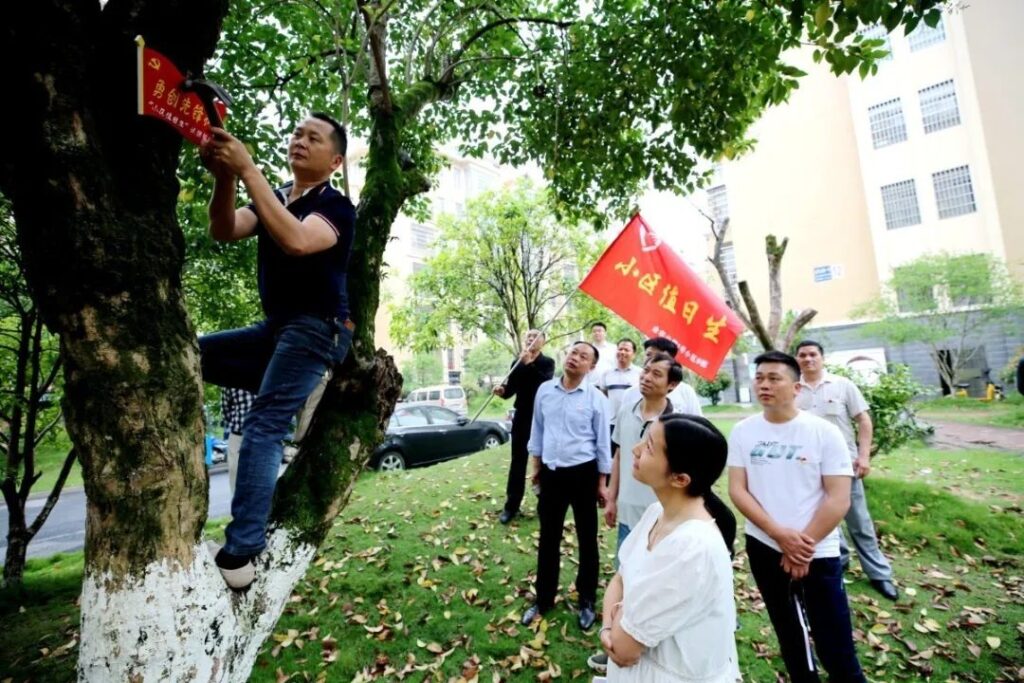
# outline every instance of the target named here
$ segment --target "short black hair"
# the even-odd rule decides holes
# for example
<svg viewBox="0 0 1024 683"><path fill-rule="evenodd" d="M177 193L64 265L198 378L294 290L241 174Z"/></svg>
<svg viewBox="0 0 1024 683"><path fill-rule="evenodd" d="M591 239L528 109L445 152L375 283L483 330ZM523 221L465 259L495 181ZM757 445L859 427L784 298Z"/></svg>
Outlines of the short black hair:
<svg viewBox="0 0 1024 683"><path fill-rule="evenodd" d="M606 330L607 330L607 325L602 321L596 321L591 324L590 329L592 332L594 328L599 326Z"/></svg>
<svg viewBox="0 0 1024 683"><path fill-rule="evenodd" d="M591 343L584 340L573 342L572 347L581 344L586 345L592 349L594 353L594 362L595 368L599 358L599 352L596 346Z"/></svg>
<svg viewBox="0 0 1024 683"><path fill-rule="evenodd" d="M632 339L628 338L621 338L616 344L616 346L623 343L629 343L634 353L636 352L636 344Z"/></svg>
<svg viewBox="0 0 1024 683"><path fill-rule="evenodd" d="M672 356L662 351L659 351L649 359L644 365L656 362L668 362L669 366L668 377L669 383L673 383L677 384L683 381L683 369L680 363Z"/></svg>
<svg viewBox="0 0 1024 683"><path fill-rule="evenodd" d="M801 373L799 364L795 358L791 355L777 350L773 350L761 354L754 359L755 367L765 363L778 363L786 365L791 370L795 380L799 380Z"/></svg>
<svg viewBox="0 0 1024 683"><path fill-rule="evenodd" d="M799 352L800 349L807 346L813 346L818 348L820 355L824 355L824 350L822 345L818 341L806 339L799 342L796 347L796 352Z"/></svg>
<svg viewBox="0 0 1024 683"><path fill-rule="evenodd" d="M345 156L347 151L347 134L345 128L335 119L326 113L320 112L312 112L310 117L328 123L333 129L331 137L338 154Z"/></svg>
<svg viewBox="0 0 1024 683"><path fill-rule="evenodd" d="M646 349L653 347L674 357L678 354L678 346L675 342L663 337L655 337L645 341L643 345L645 350Z"/></svg>

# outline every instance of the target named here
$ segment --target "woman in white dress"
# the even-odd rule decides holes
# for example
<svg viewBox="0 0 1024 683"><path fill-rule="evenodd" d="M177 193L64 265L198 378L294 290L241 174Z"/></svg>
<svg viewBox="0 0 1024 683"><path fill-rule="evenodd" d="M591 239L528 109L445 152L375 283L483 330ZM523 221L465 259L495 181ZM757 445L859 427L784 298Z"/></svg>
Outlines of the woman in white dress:
<svg viewBox="0 0 1024 683"><path fill-rule="evenodd" d="M735 535L735 519L725 506L712 506L721 523L708 511L704 497L713 495L710 488L724 470L728 450L726 438L706 419L692 415L669 414L652 423L643 440L634 448L633 477L652 488L659 501L651 505L619 550L620 568L605 592L601 641L609 657L608 683L733 683L740 678L734 635L736 622L730 549L734 539L722 535Z"/></svg>

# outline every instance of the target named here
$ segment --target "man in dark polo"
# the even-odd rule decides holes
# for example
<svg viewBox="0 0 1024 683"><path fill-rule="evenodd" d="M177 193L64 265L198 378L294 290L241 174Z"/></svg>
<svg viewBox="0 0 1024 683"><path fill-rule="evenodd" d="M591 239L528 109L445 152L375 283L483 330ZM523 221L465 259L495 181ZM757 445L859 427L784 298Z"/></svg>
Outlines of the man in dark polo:
<svg viewBox="0 0 1024 683"><path fill-rule="evenodd" d="M212 138L200 151L204 165L213 173L215 184L209 209L211 238L225 243L256 236L258 243L258 288L266 319L250 327L206 335L199 339L203 380L220 386L242 388L257 394L243 425L236 484L225 544L214 558L229 587L236 589L248 588L256 576L253 558L266 547L266 525L282 455L282 442L293 418L328 371L343 360L351 343L354 326L349 319L346 276L354 232L355 212L351 201L331 186L330 177L342 164L347 145L345 129L327 114L313 114L296 126L288 144L288 159L294 179L276 190L265 178L242 143L222 129L214 128ZM243 182L252 203L236 210L236 181Z"/></svg>
<svg viewBox="0 0 1024 683"><path fill-rule="evenodd" d="M533 416L535 396L540 385L554 376L555 360L542 354L545 337L543 332L533 329L526 333L524 348L505 382L494 388L493 394L506 399L515 397L511 436L511 457L506 488L506 501L498 520L503 524L508 524L519 512L524 493L528 456L527 448Z"/></svg>
<svg viewBox="0 0 1024 683"><path fill-rule="evenodd" d="M586 377L598 361L598 350L589 342L578 342L572 346L564 364L563 376L543 383L537 392L528 450L533 460L533 481L540 486L538 508L540 527L535 603L524 614L522 624L528 624L553 608L558 588L561 543L567 511L572 506L579 551L579 566L575 583L579 598L578 623L583 630L589 629L596 619L595 606L599 564L597 508L607 500L606 477L611 471L608 399Z"/></svg>

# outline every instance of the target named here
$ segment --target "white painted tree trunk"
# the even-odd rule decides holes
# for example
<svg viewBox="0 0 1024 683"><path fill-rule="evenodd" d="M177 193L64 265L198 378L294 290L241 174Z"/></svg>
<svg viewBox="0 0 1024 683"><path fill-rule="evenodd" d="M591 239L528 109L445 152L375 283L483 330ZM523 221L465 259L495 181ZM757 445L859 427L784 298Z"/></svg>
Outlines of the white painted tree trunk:
<svg viewBox="0 0 1024 683"><path fill-rule="evenodd" d="M247 681L258 653L274 627L295 585L302 578L315 554L316 547L295 541L287 530L277 529L269 534L267 549L259 556L256 581L246 593L235 593L226 586L204 542L196 545L193 564L186 568L166 562L150 564L141 575L114 580L111 576L86 575L81 596L81 638L78 680L84 682L130 681L134 683L195 681L225 683Z"/></svg>

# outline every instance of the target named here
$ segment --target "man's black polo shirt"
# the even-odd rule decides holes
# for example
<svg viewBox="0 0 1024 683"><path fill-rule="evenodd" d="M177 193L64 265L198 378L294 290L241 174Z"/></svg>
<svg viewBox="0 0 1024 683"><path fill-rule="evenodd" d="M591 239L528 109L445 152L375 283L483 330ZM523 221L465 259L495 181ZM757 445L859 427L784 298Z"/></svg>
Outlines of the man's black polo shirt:
<svg viewBox="0 0 1024 683"><path fill-rule="evenodd" d="M349 316L347 289L347 269L354 233L355 211L351 201L326 181L320 185L309 189L302 196L286 206L287 210L300 221L314 214L326 221L334 230L337 236L336 244L324 251L302 256L293 256L286 253L277 243L258 219L256 230L258 241L258 285L263 310L269 320L284 319L301 314L344 320ZM289 183L274 191L281 203L285 205L293 183ZM249 204L248 208L259 216L253 204Z"/></svg>

